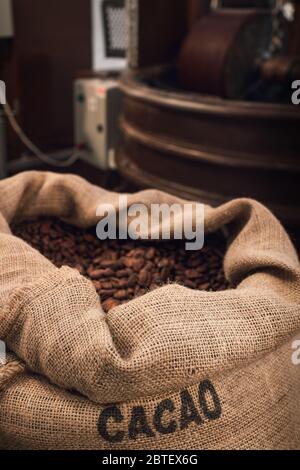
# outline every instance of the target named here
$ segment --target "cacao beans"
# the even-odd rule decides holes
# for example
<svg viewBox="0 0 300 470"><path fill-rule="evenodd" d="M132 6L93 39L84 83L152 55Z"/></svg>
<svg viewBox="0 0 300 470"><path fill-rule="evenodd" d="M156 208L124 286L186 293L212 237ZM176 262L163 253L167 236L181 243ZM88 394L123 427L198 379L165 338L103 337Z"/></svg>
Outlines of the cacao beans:
<svg viewBox="0 0 300 470"><path fill-rule="evenodd" d="M21 222L13 227L13 232L38 250L58 267L65 265L72 267L91 280L100 297L104 311L108 311L121 304L167 283L176 282L193 289L216 291L225 289L229 287L224 275L222 267L222 260L225 249L224 239L218 233L207 237L204 249L197 252L184 250L184 241L154 242L107 240L102 242L97 238L95 229L85 230L73 227L58 220L49 218Z"/></svg>

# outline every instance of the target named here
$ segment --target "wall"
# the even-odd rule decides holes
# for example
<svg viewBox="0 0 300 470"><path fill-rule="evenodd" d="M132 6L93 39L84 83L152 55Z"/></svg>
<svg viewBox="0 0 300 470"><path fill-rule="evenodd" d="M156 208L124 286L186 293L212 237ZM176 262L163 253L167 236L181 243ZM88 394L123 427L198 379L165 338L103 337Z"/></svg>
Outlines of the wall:
<svg viewBox="0 0 300 470"><path fill-rule="evenodd" d="M11 57L4 74L7 84L9 98L18 110L18 118L21 122L25 130L34 141L44 149L53 149L71 146L73 142L73 125L72 82L79 70L90 68L92 59L91 44L91 12L88 0L13 0L14 22L15 35Z"/></svg>

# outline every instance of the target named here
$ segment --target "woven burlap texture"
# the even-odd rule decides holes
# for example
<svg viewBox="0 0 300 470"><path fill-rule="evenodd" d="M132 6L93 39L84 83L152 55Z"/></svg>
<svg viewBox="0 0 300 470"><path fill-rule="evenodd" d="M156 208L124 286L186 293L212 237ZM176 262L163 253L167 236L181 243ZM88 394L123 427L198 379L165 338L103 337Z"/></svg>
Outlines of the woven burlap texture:
<svg viewBox="0 0 300 470"><path fill-rule="evenodd" d="M39 253L11 234L8 226L19 220L43 215L54 216L81 227L89 227L97 224L96 207L103 202L118 206L118 195L99 188L74 175L59 175L51 173L28 172L0 182L0 252L1 256L0 277L0 338L30 371L43 375L53 386L30 376L12 377L11 388L6 390L1 407L8 403L17 405L17 389L24 398L41 394L40 398L44 403L48 392L56 403L80 403L80 414L84 406L99 412L99 404L143 401L151 406L151 401L196 385L208 377L220 382L220 389L224 391L223 376L228 388L234 378L242 377L245 370L264 370L263 384L256 398L266 389L268 369L263 369L278 361L280 351L284 350L286 363L277 378L290 386L284 393L291 393L290 401L285 408L285 427L289 426L289 445L294 448L300 445L300 438L295 429L295 423L299 423L299 402L292 387L299 386L299 368L291 365L291 342L300 332L300 278L299 261L294 248L282 226L267 209L255 201L246 199L235 200L216 208L205 207L205 229L207 233L226 227L229 233L229 243L224 262L225 276L237 288L218 293L194 291L177 285L168 285L119 307L104 315L100 301L92 284L73 269L55 267ZM130 203L184 203L179 199L155 190L149 190L127 196ZM66 390L75 390L96 404L84 400L59 391L56 386ZM58 446L52 439L51 444L42 441L36 448ZM248 376L249 390L260 382L256 375L253 384ZM215 436L208 447L218 447ZM245 438L244 447L251 447L251 442ZM72 448L71 441L67 439L65 447ZM72 426L69 415L68 434ZM98 448L91 440L91 448ZM246 383L243 392L248 393ZM270 424L273 433L276 426ZM141 445L148 446L143 439Z"/></svg>

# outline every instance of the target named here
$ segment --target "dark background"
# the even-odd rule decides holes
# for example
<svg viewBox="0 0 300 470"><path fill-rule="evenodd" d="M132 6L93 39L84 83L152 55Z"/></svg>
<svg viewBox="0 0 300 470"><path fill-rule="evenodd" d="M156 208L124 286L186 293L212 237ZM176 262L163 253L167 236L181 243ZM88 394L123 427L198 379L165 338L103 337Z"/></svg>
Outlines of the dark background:
<svg viewBox="0 0 300 470"><path fill-rule="evenodd" d="M0 72L7 85L8 98L16 113L16 117L30 138L44 150L54 150L73 146L73 110L72 99L73 81L80 71L92 69L91 13L90 0L13 0L14 26L15 34L10 46L9 60ZM139 39L143 56L140 60L140 66L160 62L162 56L166 57L174 55L173 49L178 46L187 30L202 12L208 9L211 0L171 0L172 7L170 11L170 2L163 0L140 0L142 34ZM9 137L9 158L17 158L23 149L10 130ZM224 0L225 6L240 5L267 5L271 0ZM156 17L155 24L147 18ZM153 17L153 10L157 10L157 14Z"/></svg>
<svg viewBox="0 0 300 470"><path fill-rule="evenodd" d="M73 127L72 84L77 72L82 69L90 69L92 60L91 43L91 21L90 2L86 0L13 0L14 20L15 35L10 47L9 60L6 64L2 74L7 85L8 100L17 112L17 117L26 132L35 143L45 149L67 148L73 146ZM9 157L19 157L20 145L10 133Z"/></svg>

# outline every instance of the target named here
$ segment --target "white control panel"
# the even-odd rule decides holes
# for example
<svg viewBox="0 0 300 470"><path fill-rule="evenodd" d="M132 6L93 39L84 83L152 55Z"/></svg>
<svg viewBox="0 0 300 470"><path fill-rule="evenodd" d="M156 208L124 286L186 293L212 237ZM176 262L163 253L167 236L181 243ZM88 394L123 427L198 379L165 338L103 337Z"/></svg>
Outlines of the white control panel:
<svg viewBox="0 0 300 470"><path fill-rule="evenodd" d="M82 153L82 158L95 166L100 167L102 170L115 169L115 154L119 141L120 135L119 120L122 104L122 94L117 80L105 79L80 79L75 82L74 91L75 131L75 142L77 149Z"/></svg>

